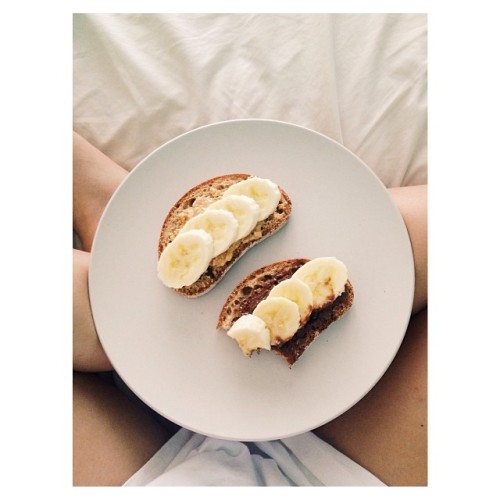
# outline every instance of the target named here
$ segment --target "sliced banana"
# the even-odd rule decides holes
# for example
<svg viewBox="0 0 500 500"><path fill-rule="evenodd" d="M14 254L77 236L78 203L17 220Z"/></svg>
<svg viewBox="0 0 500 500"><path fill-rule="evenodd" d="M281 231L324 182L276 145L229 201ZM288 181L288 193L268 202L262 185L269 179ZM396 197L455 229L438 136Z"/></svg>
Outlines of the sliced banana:
<svg viewBox="0 0 500 500"><path fill-rule="evenodd" d="M255 200L245 195L228 195L207 206L207 210L220 209L229 211L236 219L238 223L238 232L236 238L238 240L243 238L249 234L256 226L260 212L259 206Z"/></svg>
<svg viewBox="0 0 500 500"><path fill-rule="evenodd" d="M255 351L259 349L265 349L270 350L270 332L265 323L261 318L251 314L248 314L241 317L237 320L235 322L227 333L227 335L236 340L240 348L245 355L250 356Z"/></svg>
<svg viewBox="0 0 500 500"><path fill-rule="evenodd" d="M232 195L245 195L255 200L259 206L260 210L258 220L264 220L275 211L281 197L281 192L277 184L267 179L256 177L251 177L230 186L224 193L222 198Z"/></svg>
<svg viewBox="0 0 500 500"><path fill-rule="evenodd" d="M300 326L304 325L307 321L312 310L313 304L313 295L309 286L301 280L294 278L290 278L281 282L272 288L269 297L283 297L288 299L297 304L300 316Z"/></svg>
<svg viewBox="0 0 500 500"><path fill-rule="evenodd" d="M286 298L282 297L272 297L264 300L259 303L253 312L254 315L262 319L265 323L271 334L271 345L279 345L291 338L297 331L300 325L300 314L297 304Z"/></svg>
<svg viewBox="0 0 500 500"><path fill-rule="evenodd" d="M232 243L236 241L238 230L238 223L235 217L229 212L225 210L214 209L205 211L198 215L188 220L188 221L181 230L179 234L195 229L201 229L208 233L213 238L213 254L212 258L217 256L227 250Z"/></svg>
<svg viewBox="0 0 500 500"><path fill-rule="evenodd" d="M165 248L161 254L157 266L158 277L167 287L176 288L181 288L192 284L206 271L213 255L213 239L208 233L202 230L191 230L177 235L175 239L169 244Z"/></svg>
<svg viewBox="0 0 500 500"><path fill-rule="evenodd" d="M333 257L322 257L311 260L305 264L294 273L292 277L300 280L307 284L311 289L313 297L313 309L320 308L338 296L344 291L347 280L347 269L343 262Z"/></svg>

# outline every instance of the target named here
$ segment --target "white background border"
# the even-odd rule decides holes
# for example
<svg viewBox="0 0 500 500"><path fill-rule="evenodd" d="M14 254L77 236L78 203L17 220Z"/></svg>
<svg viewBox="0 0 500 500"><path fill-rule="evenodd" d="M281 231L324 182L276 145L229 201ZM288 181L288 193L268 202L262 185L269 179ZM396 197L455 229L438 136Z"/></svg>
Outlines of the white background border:
<svg viewBox="0 0 500 500"><path fill-rule="evenodd" d="M286 3L289 12L425 12L429 14L429 85L430 282L429 301L430 471L428 488L403 490L405 494L421 496L495 491L499 437L498 413L495 406L498 392L498 319L499 247L496 234L499 195L497 177L498 166L499 101L498 50L500 46L498 20L490 9L493 3L481 0L474 2L452 2L438 8L438 2L376 2L376 10L372 2L320 2ZM2 450L8 461L3 488L13 485L18 492L71 489L71 214L72 12L115 12L168 10L172 12L235 12L235 2L187 3L79 1L52 8L45 3L18 2L15 7L4 8L0 45L2 66L2 134L3 168L1 207L3 233L2 258L5 269L2 277L3 361L1 367L4 408L2 415ZM252 2L252 9L238 1L238 11L282 12L281 2ZM72 494L96 494L95 490L72 489ZM337 494L348 497L355 491L341 489ZM370 490L370 496L389 493Z"/></svg>

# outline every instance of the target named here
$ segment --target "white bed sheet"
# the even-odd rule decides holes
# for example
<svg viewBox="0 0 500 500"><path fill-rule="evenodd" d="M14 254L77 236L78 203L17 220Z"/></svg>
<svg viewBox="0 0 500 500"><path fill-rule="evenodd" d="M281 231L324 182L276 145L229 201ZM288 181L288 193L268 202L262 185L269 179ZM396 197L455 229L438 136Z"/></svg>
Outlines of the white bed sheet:
<svg viewBox="0 0 500 500"><path fill-rule="evenodd" d="M423 14L150 14L77 14L74 18L74 129L128 170L161 144L185 132L206 124L229 119L264 118L286 121L311 128L336 140L358 155L378 176L387 187L427 183L427 17Z"/></svg>

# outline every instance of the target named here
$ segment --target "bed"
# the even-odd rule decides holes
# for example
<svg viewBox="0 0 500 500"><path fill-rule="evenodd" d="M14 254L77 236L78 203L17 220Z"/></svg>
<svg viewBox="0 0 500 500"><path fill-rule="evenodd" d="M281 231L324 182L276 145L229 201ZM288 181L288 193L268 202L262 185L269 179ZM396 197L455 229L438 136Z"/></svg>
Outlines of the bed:
<svg viewBox="0 0 500 500"><path fill-rule="evenodd" d="M346 146L366 163L387 187L427 184L427 18L424 14L74 14L74 95L73 126L76 131L129 171L157 147L183 133L208 124L226 120L252 118L280 120L307 127L323 134Z"/></svg>

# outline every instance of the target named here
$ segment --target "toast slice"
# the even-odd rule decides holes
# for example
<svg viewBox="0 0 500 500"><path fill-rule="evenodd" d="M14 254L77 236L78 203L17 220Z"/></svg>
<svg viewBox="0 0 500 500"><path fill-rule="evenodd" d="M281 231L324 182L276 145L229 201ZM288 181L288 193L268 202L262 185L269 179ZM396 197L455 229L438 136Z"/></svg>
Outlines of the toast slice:
<svg viewBox="0 0 500 500"><path fill-rule="evenodd" d="M261 301L267 298L272 288L280 282L289 278L310 259L301 259L284 260L267 265L251 273L237 285L228 297L220 313L217 325L217 329L229 330L235 321L246 314L250 314ZM290 367L296 362L317 336L332 323L342 317L351 308L354 298L354 288L348 279L343 292L319 309L313 309L306 323L300 327L292 338L279 346L271 346L271 350L285 359Z"/></svg>
<svg viewBox="0 0 500 500"><path fill-rule="evenodd" d="M206 271L191 285L174 290L185 297L198 297L212 289L223 277L232 266L252 247L273 234L283 227L290 217L292 209L292 202L285 191L280 186L281 198L275 211L265 219L258 222L253 230L245 237L233 243L226 251L212 259ZM158 246L158 259L162 253L164 249L176 236L189 219L201 213L212 203L222 198L224 192L232 185L253 176L245 173L233 173L209 179L192 188L177 201L166 216L161 229Z"/></svg>

